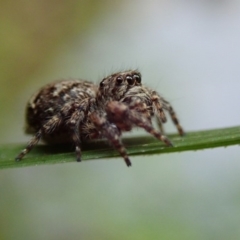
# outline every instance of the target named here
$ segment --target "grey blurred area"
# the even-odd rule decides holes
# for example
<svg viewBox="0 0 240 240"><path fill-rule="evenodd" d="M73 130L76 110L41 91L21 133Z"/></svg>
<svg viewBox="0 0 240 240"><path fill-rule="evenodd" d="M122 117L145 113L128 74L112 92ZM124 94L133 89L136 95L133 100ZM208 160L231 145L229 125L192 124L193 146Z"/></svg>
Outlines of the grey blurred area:
<svg viewBox="0 0 240 240"><path fill-rule="evenodd" d="M55 1L3 0L0 4L0 24L1 28L0 49L0 143L22 143L24 147L29 138L23 131L25 105L30 96L43 85L56 79L69 78L83 78L97 83L105 76L116 71L137 68L142 74L144 84L155 89L171 102L175 108L186 131L209 129L239 125L240 79L240 2L236 0L186 1L142 1L91 1L87 0ZM4 170L0 171L0 239L151 239L240 239L240 177L239 146L194 152L178 153L166 155L132 157L133 167L127 168L121 158L46 166ZM166 132L176 132L170 120L166 125Z"/></svg>

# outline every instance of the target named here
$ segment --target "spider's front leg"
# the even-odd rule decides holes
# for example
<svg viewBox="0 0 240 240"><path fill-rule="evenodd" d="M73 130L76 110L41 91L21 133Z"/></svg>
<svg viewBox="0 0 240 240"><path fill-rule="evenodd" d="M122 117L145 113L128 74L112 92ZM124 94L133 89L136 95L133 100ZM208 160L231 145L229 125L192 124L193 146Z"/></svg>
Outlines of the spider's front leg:
<svg viewBox="0 0 240 240"><path fill-rule="evenodd" d="M182 136L185 134L183 129L179 123L179 121L175 112L173 108L169 102L164 99L165 98L160 97L158 93L154 91L152 91L151 96L152 101L155 109L158 122L159 126L162 132L162 123L166 122L166 118L164 113L163 110L164 109L168 111L172 120L174 124L178 130L179 134Z"/></svg>
<svg viewBox="0 0 240 240"><path fill-rule="evenodd" d="M124 159L126 163L127 166L131 166L131 162L127 154L126 150L121 141L121 137L120 139L121 134L117 127L113 124L108 121L107 120L105 117L100 116L97 112L93 112L92 114L91 112L90 119L91 121L97 129L102 135L103 136L107 138L109 142L120 154Z"/></svg>
<svg viewBox="0 0 240 240"><path fill-rule="evenodd" d="M158 131L154 129L151 122L146 116L144 113L144 110L140 111L139 112L139 108L144 108L145 105L139 101L133 103L128 106L125 104L120 102L114 101L112 101L107 104L106 108L107 116L110 121L114 123L122 130L128 130L128 131L132 129L132 127L137 126L142 128L161 141L162 141L168 146L173 146L173 145L169 139ZM135 106L138 110L134 110Z"/></svg>

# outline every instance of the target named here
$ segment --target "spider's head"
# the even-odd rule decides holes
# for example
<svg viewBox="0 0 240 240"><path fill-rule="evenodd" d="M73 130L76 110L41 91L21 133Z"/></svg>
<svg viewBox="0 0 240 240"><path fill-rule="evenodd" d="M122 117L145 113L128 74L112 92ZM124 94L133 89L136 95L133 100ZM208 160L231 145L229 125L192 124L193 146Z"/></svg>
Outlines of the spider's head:
<svg viewBox="0 0 240 240"><path fill-rule="evenodd" d="M98 92L96 97L100 100L117 100L117 101L122 98L127 91L132 88L137 86L141 86L141 73L135 70L130 70L128 71L115 73L105 78L100 82Z"/></svg>

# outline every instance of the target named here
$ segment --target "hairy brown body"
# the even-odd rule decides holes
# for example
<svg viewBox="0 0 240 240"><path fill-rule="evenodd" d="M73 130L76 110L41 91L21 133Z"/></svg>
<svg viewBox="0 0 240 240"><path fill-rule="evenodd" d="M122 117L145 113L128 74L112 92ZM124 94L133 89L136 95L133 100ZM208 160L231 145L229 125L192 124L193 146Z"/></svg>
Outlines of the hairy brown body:
<svg viewBox="0 0 240 240"><path fill-rule="evenodd" d="M151 120L155 115L162 130L162 123L166 123L166 118L164 110L168 111L181 136L184 133L170 104L155 91L143 86L141 82L141 74L137 71L130 70L113 74L103 79L98 86L91 82L80 80L64 80L49 84L38 91L28 102L26 116L27 123L26 132L35 134L25 149L17 156L16 160L21 160L37 143L41 138L48 142L74 142L76 147L77 162L81 160L81 142L87 139L93 139L106 138L120 154L124 159L129 167L131 164L125 149L121 141L121 133L125 131L129 131L134 127L141 127L161 141L170 146L172 145L170 141L161 132L154 129Z"/></svg>

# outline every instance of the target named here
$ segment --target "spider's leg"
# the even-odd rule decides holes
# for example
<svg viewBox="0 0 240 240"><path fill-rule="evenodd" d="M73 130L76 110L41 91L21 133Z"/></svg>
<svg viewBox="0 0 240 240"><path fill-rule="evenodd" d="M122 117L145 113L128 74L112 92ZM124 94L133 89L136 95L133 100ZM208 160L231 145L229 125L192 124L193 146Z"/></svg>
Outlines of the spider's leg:
<svg viewBox="0 0 240 240"><path fill-rule="evenodd" d="M84 119L87 115L90 108L93 103L92 99L84 99L80 102L73 102L70 104L66 106L61 109L61 113L67 118L68 118L65 123L65 124L69 129L73 131L72 134L72 139L75 145L76 160L79 162L81 161L81 134L80 130L81 124ZM73 112L71 111L74 110Z"/></svg>
<svg viewBox="0 0 240 240"><path fill-rule="evenodd" d="M21 151L17 157L15 159L16 161L20 161L28 152L30 152L33 147L38 143L41 138L42 134L42 130L39 130L29 142L25 149Z"/></svg>
<svg viewBox="0 0 240 240"><path fill-rule="evenodd" d="M81 160L81 143L79 135L79 126L76 125L76 128L73 135L73 140L75 144L75 148L76 158L77 162L80 162Z"/></svg>
<svg viewBox="0 0 240 240"><path fill-rule="evenodd" d="M124 99L123 103L124 103L128 106L130 110L133 110L138 112L142 115L143 115L148 119L149 119L150 122L151 120L151 115L149 111L149 109L145 102L141 101L141 100L139 97L137 98Z"/></svg>
<svg viewBox="0 0 240 240"><path fill-rule="evenodd" d="M158 121L158 125L161 127L161 124L159 125L159 123L164 123L167 120L164 113L163 109L167 110L169 113L172 120L174 124L178 130L179 134L183 137L184 133L183 129L179 123L179 121L173 108L170 104L170 103L165 100L164 98L160 97L158 93L154 91L152 91L151 94L151 99L152 99ZM161 130L161 128L159 129Z"/></svg>
<svg viewBox="0 0 240 240"><path fill-rule="evenodd" d="M73 130L72 139L75 145L76 158L77 162L80 162L81 160L81 146L80 133L79 129L80 127L80 123L83 118L83 113L78 110L76 110L71 116L71 117L66 123L70 128L71 129Z"/></svg>
<svg viewBox="0 0 240 240"><path fill-rule="evenodd" d="M107 138L109 142L120 154L124 159L127 166L131 166L131 162L127 154L126 150L121 141L120 137L121 133L120 132L115 125L109 123L106 119L106 118L100 116L95 112L93 112L90 116L91 121L93 122L96 128L100 131L103 136Z"/></svg>
<svg viewBox="0 0 240 240"><path fill-rule="evenodd" d="M150 123L151 121L151 115L149 113L149 109L146 104L139 99L138 100L132 101L128 106L130 110L134 110L140 113L149 119ZM157 108L157 112L156 117L158 127L161 133L164 133L163 123L166 122L166 118L161 104L156 103L155 109L156 108ZM155 104L154 100L153 103ZM153 110L156 111L156 109ZM161 118L160 116L161 114Z"/></svg>
<svg viewBox="0 0 240 240"><path fill-rule="evenodd" d="M161 98L161 101L163 105L163 108L166 109L169 113L174 124L178 130L179 133L182 137L185 134L183 129L180 124L176 114L173 108L170 103L163 98Z"/></svg>
<svg viewBox="0 0 240 240"><path fill-rule="evenodd" d="M143 115L141 115L138 111L132 110L126 105L122 103L116 101L112 101L111 103L110 101L106 107L106 111L108 115L109 119L117 125L121 126L124 123L125 126L133 126L135 125L144 129L152 135L158 139L164 142L164 143L169 146L173 146L170 140L160 132L154 129L151 122Z"/></svg>
<svg viewBox="0 0 240 240"><path fill-rule="evenodd" d="M160 131L160 132L164 134L165 133L164 130L163 124L159 118L157 117L156 119L158 128Z"/></svg>
<svg viewBox="0 0 240 240"><path fill-rule="evenodd" d="M33 147L38 143L41 138L43 134L49 134L53 132L61 123L61 118L57 115L55 115L47 121L43 126L35 135L30 141L27 146L15 159L16 161L20 161L28 152L30 152Z"/></svg>
<svg viewBox="0 0 240 240"><path fill-rule="evenodd" d="M165 114L163 110L163 106L160 100L160 98L158 94L154 91L153 90L151 97L154 107L154 111L155 110L158 121L158 122L163 123L165 123L167 120Z"/></svg>

